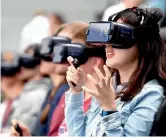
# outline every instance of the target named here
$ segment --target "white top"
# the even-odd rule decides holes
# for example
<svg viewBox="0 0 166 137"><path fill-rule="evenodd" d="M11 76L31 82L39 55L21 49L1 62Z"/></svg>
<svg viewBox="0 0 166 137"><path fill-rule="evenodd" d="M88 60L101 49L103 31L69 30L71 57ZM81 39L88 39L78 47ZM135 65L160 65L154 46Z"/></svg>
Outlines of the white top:
<svg viewBox="0 0 166 137"><path fill-rule="evenodd" d="M119 4L113 5L109 7L106 9L102 18L102 21L108 21L108 18L112 15L125 9L125 7L124 3L120 2Z"/></svg>
<svg viewBox="0 0 166 137"><path fill-rule="evenodd" d="M3 101L0 105L0 130L2 126L2 123L4 115L7 105L6 101Z"/></svg>
<svg viewBox="0 0 166 137"><path fill-rule="evenodd" d="M26 26L22 29L21 34L20 51L20 52L24 52L28 47L30 44L39 43L40 43L42 39L49 36L49 24L48 19L44 16L38 16L34 17L28 24L24 25Z"/></svg>

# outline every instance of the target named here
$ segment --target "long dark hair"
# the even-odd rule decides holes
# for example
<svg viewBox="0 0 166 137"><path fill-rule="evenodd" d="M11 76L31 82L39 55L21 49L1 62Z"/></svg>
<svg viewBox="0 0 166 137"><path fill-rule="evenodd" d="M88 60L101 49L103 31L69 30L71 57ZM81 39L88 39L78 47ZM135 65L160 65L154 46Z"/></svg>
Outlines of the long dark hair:
<svg viewBox="0 0 166 137"><path fill-rule="evenodd" d="M139 67L136 69L130 78L130 82L128 86L126 91L122 91L118 96L120 96L122 101L128 101L132 99L135 95L139 93L145 84L149 81L153 79L156 79L159 83L162 86L166 89L166 46L160 36L158 32L157 34L156 34L152 36L145 36L143 37L150 37L145 40L141 40L137 42L138 52ZM160 9L155 8L147 9L142 9L136 7L128 9L127 9L121 12L115 17L114 21L116 21L121 18L123 22L132 26L137 27L153 25L157 24L162 17L162 13Z"/></svg>

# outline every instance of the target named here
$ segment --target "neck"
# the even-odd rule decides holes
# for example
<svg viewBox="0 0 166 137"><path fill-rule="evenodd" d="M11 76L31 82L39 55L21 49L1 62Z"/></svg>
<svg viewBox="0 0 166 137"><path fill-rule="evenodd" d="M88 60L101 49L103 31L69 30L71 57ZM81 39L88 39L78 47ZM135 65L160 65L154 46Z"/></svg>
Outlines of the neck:
<svg viewBox="0 0 166 137"><path fill-rule="evenodd" d="M24 86L24 83L20 81L18 82L17 80L17 82L12 84L12 86L9 85L5 92L6 94L5 95L7 99L13 99L19 96Z"/></svg>
<svg viewBox="0 0 166 137"><path fill-rule="evenodd" d="M38 75L36 75L28 80L29 81L36 80L40 80L42 77L40 74Z"/></svg>
<svg viewBox="0 0 166 137"><path fill-rule="evenodd" d="M129 64L124 67L122 67L119 69L118 69L120 76L120 83L124 83L129 82L131 76L136 69L138 65L137 61L133 64Z"/></svg>
<svg viewBox="0 0 166 137"><path fill-rule="evenodd" d="M60 75L55 73L53 73L49 75L53 83L53 84L55 87L60 85L66 83L66 77L64 75Z"/></svg>
<svg viewBox="0 0 166 137"><path fill-rule="evenodd" d="M32 76L29 80L28 78L28 81L34 80L38 80L42 79L42 75L40 74L39 67L37 67L33 77Z"/></svg>

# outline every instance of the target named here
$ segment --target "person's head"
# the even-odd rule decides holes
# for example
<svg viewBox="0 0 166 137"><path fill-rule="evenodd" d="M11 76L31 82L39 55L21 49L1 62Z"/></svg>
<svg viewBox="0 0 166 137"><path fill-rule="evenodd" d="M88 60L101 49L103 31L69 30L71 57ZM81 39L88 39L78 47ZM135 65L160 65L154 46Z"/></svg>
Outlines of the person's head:
<svg viewBox="0 0 166 137"><path fill-rule="evenodd" d="M22 81L20 81L19 76L20 71L19 60L18 55L12 52L6 52L2 54L1 59L1 88L3 92L5 97L9 98L13 96L12 92L11 91L12 87L13 88L19 84L19 85L23 85Z"/></svg>
<svg viewBox="0 0 166 137"><path fill-rule="evenodd" d="M50 36L53 36L60 26L60 25L64 24L65 21L64 20L60 14L56 13L50 13L48 14L49 28L49 32Z"/></svg>
<svg viewBox="0 0 166 137"><path fill-rule="evenodd" d="M38 67L31 68L21 67L21 72L20 70L21 75L20 76L20 80L24 81L25 82L29 81L34 80L37 75L39 75L39 71Z"/></svg>
<svg viewBox="0 0 166 137"><path fill-rule="evenodd" d="M73 23L66 24L66 25L63 29L63 30L58 33L58 36L62 36L67 37L71 39L72 39L72 43L79 43L84 44L89 47L94 47L96 46L92 45L86 43L86 31L88 27L88 24L83 22L71 22ZM90 57L86 63L80 66L83 70L85 74L90 74L94 76L95 76L94 67L99 67L101 70L104 63L104 59L99 57ZM88 79L86 78L87 83L88 83ZM58 69L57 67L56 69Z"/></svg>
<svg viewBox="0 0 166 137"><path fill-rule="evenodd" d="M55 73L54 71L54 67L55 67L53 62L52 59L52 55L51 54L53 53L50 53L44 54L40 52L41 59L40 68L40 73L44 76L49 76ZM43 48L42 46L41 49Z"/></svg>
<svg viewBox="0 0 166 137"><path fill-rule="evenodd" d="M138 93L145 83L153 79L157 79L160 84L164 87L166 87L165 83L166 77L166 46L163 42L158 32L154 34L151 34L150 37L145 35L144 40L140 39L137 43L130 48L126 49L118 49L112 48L111 44L107 45L106 52L107 56L107 60L106 62L107 66L115 69L120 71L121 69L126 67L127 68L133 67L133 71L131 76L130 77L129 81L130 81L127 91L123 92L122 100L129 100L131 99ZM160 10L152 8L153 9L146 9L133 8L122 11L114 21L125 23L134 27L141 27L145 26L156 25L161 18L162 14Z"/></svg>
<svg viewBox="0 0 166 137"><path fill-rule="evenodd" d="M41 61L40 68L40 73L43 75L48 76L52 74L53 72L54 74L54 67L55 67L53 62L51 61L46 60L42 59Z"/></svg>
<svg viewBox="0 0 166 137"><path fill-rule="evenodd" d="M41 45L39 44L32 44L30 45L29 45L27 49L26 48L25 53L21 54L20 57L20 63L21 67L20 74L20 79L24 81L27 81L34 78L35 77L40 75L40 70L39 72L40 64L41 60L40 62L39 50Z"/></svg>

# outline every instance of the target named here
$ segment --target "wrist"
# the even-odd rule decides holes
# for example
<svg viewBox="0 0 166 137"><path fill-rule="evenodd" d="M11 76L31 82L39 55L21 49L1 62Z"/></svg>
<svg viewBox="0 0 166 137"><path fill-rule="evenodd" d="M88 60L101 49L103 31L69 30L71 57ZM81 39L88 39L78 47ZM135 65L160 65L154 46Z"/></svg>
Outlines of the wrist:
<svg viewBox="0 0 166 137"><path fill-rule="evenodd" d="M70 88L70 91L74 94L80 93L82 90L82 88L74 87L75 88Z"/></svg>
<svg viewBox="0 0 166 137"><path fill-rule="evenodd" d="M103 106L102 109L104 111L116 111L116 105L117 104L113 103L109 106Z"/></svg>

